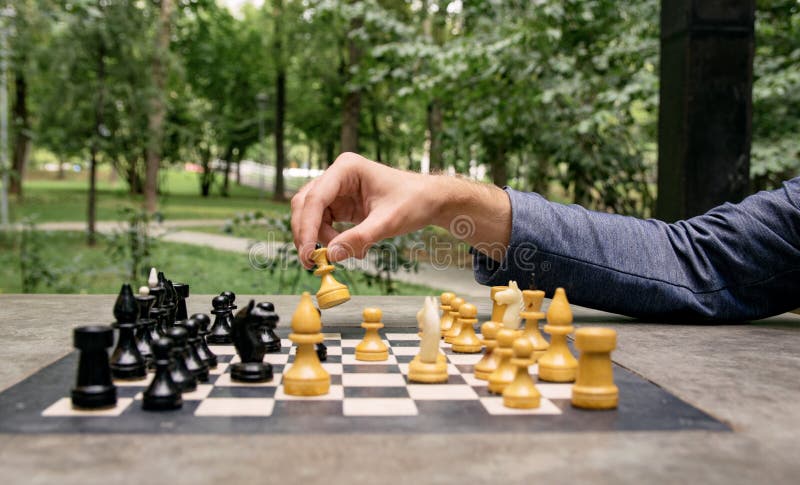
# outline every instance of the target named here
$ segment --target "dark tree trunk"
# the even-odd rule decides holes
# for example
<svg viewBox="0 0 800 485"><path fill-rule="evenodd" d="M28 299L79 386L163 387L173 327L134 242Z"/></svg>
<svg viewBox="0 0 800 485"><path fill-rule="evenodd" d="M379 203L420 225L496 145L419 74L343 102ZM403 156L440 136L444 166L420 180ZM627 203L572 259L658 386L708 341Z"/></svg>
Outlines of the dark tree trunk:
<svg viewBox="0 0 800 485"><path fill-rule="evenodd" d="M27 81L23 72L15 72L15 95L12 110L14 133L12 160L12 168L13 172L9 189L10 193L15 194L18 200L22 200L23 196L23 188L22 184L24 177L30 150L30 123L27 102Z"/></svg>
<svg viewBox="0 0 800 485"><path fill-rule="evenodd" d="M376 104L374 101L370 103L370 117L373 139L375 146L375 153L376 161L381 162L383 161L382 154L382 145L381 134L378 119Z"/></svg>
<svg viewBox="0 0 800 485"><path fill-rule="evenodd" d="M276 80L276 91L274 137L275 145L275 173L273 199L277 201L285 201L285 192L283 171L286 163L285 156L285 146L284 139L285 135L286 87L286 68L285 64L283 30L283 0L274 0L274 7L276 31L274 35L273 50L277 65Z"/></svg>
<svg viewBox="0 0 800 485"><path fill-rule="evenodd" d="M214 178L214 174L212 168L211 169L210 153L203 154L201 164L203 171L201 175L200 180L201 196L205 198L209 196L211 188Z"/></svg>
<svg viewBox="0 0 800 485"><path fill-rule="evenodd" d="M224 157L225 164L224 167L224 176L222 190L222 197L229 197L229 181L232 161L234 149L233 145L229 145L226 149Z"/></svg>
<svg viewBox="0 0 800 485"><path fill-rule="evenodd" d="M357 152L359 148L359 126L361 99L361 91L357 88L351 88L345 93L343 105L343 114L341 132L341 151L346 152ZM358 67L362 55L362 51L356 39L352 38L349 34L360 28L363 23L362 18L355 18L351 20L347 43L348 53L348 62L345 71L347 77L346 82L350 81L350 74L353 69Z"/></svg>
<svg viewBox="0 0 800 485"><path fill-rule="evenodd" d="M63 158L59 157L59 163L57 175L58 180L63 180L65 177L64 166L66 162Z"/></svg>
<svg viewBox="0 0 800 485"><path fill-rule="evenodd" d="M505 145L501 142L496 142L489 145L487 151L490 157L490 164L492 180L494 184L500 187L507 185L508 179L506 153Z"/></svg>
<svg viewBox="0 0 800 485"><path fill-rule="evenodd" d="M97 79L98 87L95 102L95 118L94 135L90 149L90 178L89 191L87 199L87 245L92 246L96 245L96 189L97 169L98 145L101 134L101 128L104 123L104 100L106 75L105 56L105 47L103 38L99 38L97 65Z"/></svg>
<svg viewBox="0 0 800 485"><path fill-rule="evenodd" d="M164 96L166 81L166 72L168 63L166 57L169 50L171 25L172 5L172 0L161 0L160 4L158 28L154 53L151 65L151 75L154 89L148 119L148 135L145 181L145 210L151 214L157 210L157 196L158 192L157 181L162 158L162 151L163 129L166 116L166 104Z"/></svg>
<svg viewBox="0 0 800 485"><path fill-rule="evenodd" d="M443 157L441 141L442 123L442 113L441 106L438 100L434 99L429 103L427 111L427 124L429 136L429 158L431 171L438 171L443 169Z"/></svg>

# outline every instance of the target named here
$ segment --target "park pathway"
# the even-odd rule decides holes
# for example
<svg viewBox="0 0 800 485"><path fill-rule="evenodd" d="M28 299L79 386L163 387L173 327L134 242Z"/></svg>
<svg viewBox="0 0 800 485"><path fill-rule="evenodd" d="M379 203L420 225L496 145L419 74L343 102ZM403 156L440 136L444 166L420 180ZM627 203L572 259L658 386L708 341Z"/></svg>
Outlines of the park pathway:
<svg viewBox="0 0 800 485"><path fill-rule="evenodd" d="M152 234L164 241L207 247L219 250L242 254L249 254L254 243L251 239L227 235L188 230L183 228L203 226L216 226L223 227L225 220L207 219L209 220L173 220L151 225ZM474 297L482 297L488 294L487 288L475 282L471 268L466 268L453 265L443 268L433 266L421 261L416 272L399 271L392 276L398 281L452 291L459 295ZM38 224L37 229L47 231L85 231L86 222L51 222ZM283 243L277 242L261 242L255 248L258 256L272 256ZM125 229L125 224L114 221L102 221L97 223L97 231L106 234ZM370 262L354 261L344 262L347 267L355 267L369 271L374 271L374 267Z"/></svg>

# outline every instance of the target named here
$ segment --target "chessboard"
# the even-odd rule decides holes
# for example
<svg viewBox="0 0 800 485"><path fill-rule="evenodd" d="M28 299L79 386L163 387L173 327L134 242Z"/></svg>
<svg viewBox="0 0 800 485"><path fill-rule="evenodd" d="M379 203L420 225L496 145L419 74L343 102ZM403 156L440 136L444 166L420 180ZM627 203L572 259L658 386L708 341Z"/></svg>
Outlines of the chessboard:
<svg viewBox="0 0 800 485"><path fill-rule="evenodd" d="M619 389L619 408L612 410L595 411L573 408L570 402L572 384L536 383L543 398L538 409L519 410L503 407L502 397L488 393L487 382L474 378L473 367L482 354L455 354L447 343L441 346L448 360L449 382L442 384L413 384L407 378L409 363L419 350L418 328L385 328L379 333L389 348L390 355L388 361L366 362L355 360L355 347L363 336L363 330L356 327L324 327L328 357L322 366L331 374L331 387L327 396L299 397L285 395L281 381L282 371L294 361L294 349L287 338L290 328L282 327L277 331L282 340L282 352L267 354L264 360L273 365L274 377L271 382L254 384L231 381L229 367L239 359L232 345L211 345L219 361L208 382L199 384L197 390L183 395L184 407L174 411L151 412L142 410L141 396L153 374L140 381L114 381L118 388L118 404L113 408L94 411L73 410L69 397L78 362L78 352L73 352L0 393L0 433L143 433L270 434L407 433L524 433L548 431L584 432L589 431L667 431L690 430L731 431L729 426L685 402L648 380L616 364L613 368L615 381ZM537 373L534 365L530 370L535 379Z"/></svg>

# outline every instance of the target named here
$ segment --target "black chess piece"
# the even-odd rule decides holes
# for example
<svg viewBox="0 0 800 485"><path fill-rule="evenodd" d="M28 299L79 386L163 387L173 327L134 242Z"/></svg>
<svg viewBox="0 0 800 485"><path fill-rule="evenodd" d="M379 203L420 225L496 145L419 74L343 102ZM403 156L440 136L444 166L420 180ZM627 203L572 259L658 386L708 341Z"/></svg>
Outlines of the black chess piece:
<svg viewBox="0 0 800 485"><path fill-rule="evenodd" d="M272 380L273 372L271 364L262 362L266 351L266 346L261 337L264 327L269 325L270 313L260 306L256 306L252 299L247 307L243 308L235 317L232 329L232 338L241 362L231 365L231 379L235 381L250 382L266 382Z"/></svg>
<svg viewBox="0 0 800 485"><path fill-rule="evenodd" d="M174 325L176 321L176 316L178 304L178 298L177 293L173 285L172 281L167 279L164 284L166 290L166 294L164 307L167 311L166 325L168 329Z"/></svg>
<svg viewBox="0 0 800 485"><path fill-rule="evenodd" d="M327 349L326 345L322 342L318 342L320 343L315 344L315 349L318 357L321 362L323 362L327 360Z"/></svg>
<svg viewBox="0 0 800 485"><path fill-rule="evenodd" d="M206 337L207 342L214 344L228 344L232 343L231 334L231 328L228 319L229 310L228 309L229 304L227 297L220 295L212 299L212 304L213 310L210 312L215 315L214 322Z"/></svg>
<svg viewBox="0 0 800 485"><path fill-rule="evenodd" d="M176 323L176 325L185 329L187 333L187 352L186 364L189 371L193 373L199 382L208 382L209 378L209 366L198 353L198 348L200 337L198 333L199 328L196 320L187 319Z"/></svg>
<svg viewBox="0 0 800 485"><path fill-rule="evenodd" d="M232 328L235 310L238 308L235 302L236 296L234 292L230 291L224 291L219 295L226 297L228 302L227 308L228 312L226 315L228 326L230 328Z"/></svg>
<svg viewBox="0 0 800 485"><path fill-rule="evenodd" d="M130 285L123 284L114 307L114 315L116 319L115 325L119 332L117 345L112 354L110 364L113 377L120 379L143 379L146 375L146 365L145 360L139 350L134 332L137 326L138 306Z"/></svg>
<svg viewBox="0 0 800 485"><path fill-rule="evenodd" d="M146 364L150 367L153 359L151 344L154 339L159 337L155 329L156 325L156 321L150 318L150 313L155 302L155 297L148 294L141 294L135 296L139 310L135 335L139 350L145 360Z"/></svg>
<svg viewBox="0 0 800 485"><path fill-rule="evenodd" d="M270 302L261 302L256 305L266 316L264 317L266 323L260 336L266 347L266 353L278 353L281 349L281 339L274 332L279 320L279 315L275 312L274 305Z"/></svg>
<svg viewBox="0 0 800 485"><path fill-rule="evenodd" d="M74 345L80 352L76 385L71 391L72 405L77 408L90 409L108 408L116 405L117 401L116 386L112 383L111 371L107 349L113 345L113 331L111 327L105 326L85 326L76 328L73 332L73 339Z"/></svg>
<svg viewBox="0 0 800 485"><path fill-rule="evenodd" d="M193 320L197 323L198 331L198 335L197 352L200 358L207 364L210 369L216 368L218 364L218 360L216 355L211 350L208 346L205 338L208 332L207 330L210 324L210 319L207 314L198 313L192 315L188 320Z"/></svg>
<svg viewBox="0 0 800 485"><path fill-rule="evenodd" d="M173 361L171 372L172 379L181 390L184 393L195 391L197 387L197 380L194 374L188 369L186 364L187 352L187 332L184 328L178 327L172 327L167 332L167 337L171 339L173 343L171 353Z"/></svg>
<svg viewBox="0 0 800 485"><path fill-rule="evenodd" d="M176 316L175 314L176 321L182 321L188 319L187 305L186 300L189 296L189 285L184 283L173 283L173 287L176 291L177 297Z"/></svg>
<svg viewBox="0 0 800 485"><path fill-rule="evenodd" d="M160 286L156 286L149 289L150 295L154 296L156 300L150 314L150 318L156 321L155 328L159 338L165 335L165 330L166 311L163 307L166 290Z"/></svg>
<svg viewBox="0 0 800 485"><path fill-rule="evenodd" d="M182 394L181 390L173 379L171 370L172 364L171 354L172 350L172 341L168 338L159 338L152 343L155 367L155 374L153 380L143 394L142 409L150 411L158 411L179 409L183 406Z"/></svg>

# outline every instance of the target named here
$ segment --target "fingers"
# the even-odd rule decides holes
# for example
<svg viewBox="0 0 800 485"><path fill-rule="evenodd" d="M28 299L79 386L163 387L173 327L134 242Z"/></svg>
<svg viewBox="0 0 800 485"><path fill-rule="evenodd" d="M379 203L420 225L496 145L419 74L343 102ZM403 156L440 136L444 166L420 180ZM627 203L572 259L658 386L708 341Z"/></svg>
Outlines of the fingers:
<svg viewBox="0 0 800 485"><path fill-rule="evenodd" d="M361 258L365 257L371 246L382 239L393 235L394 224L392 223L392 219L381 214L373 212L361 223L343 232L331 240L328 247L328 257L331 262L337 262L352 257Z"/></svg>
<svg viewBox="0 0 800 485"><path fill-rule="evenodd" d="M303 187L295 195L291 200L291 227L294 245L298 250L298 255L302 244L300 235L302 215L305 204L305 199L308 192L312 190L318 179L314 179ZM307 268L311 267L310 261L305 260L301 258L300 260Z"/></svg>

